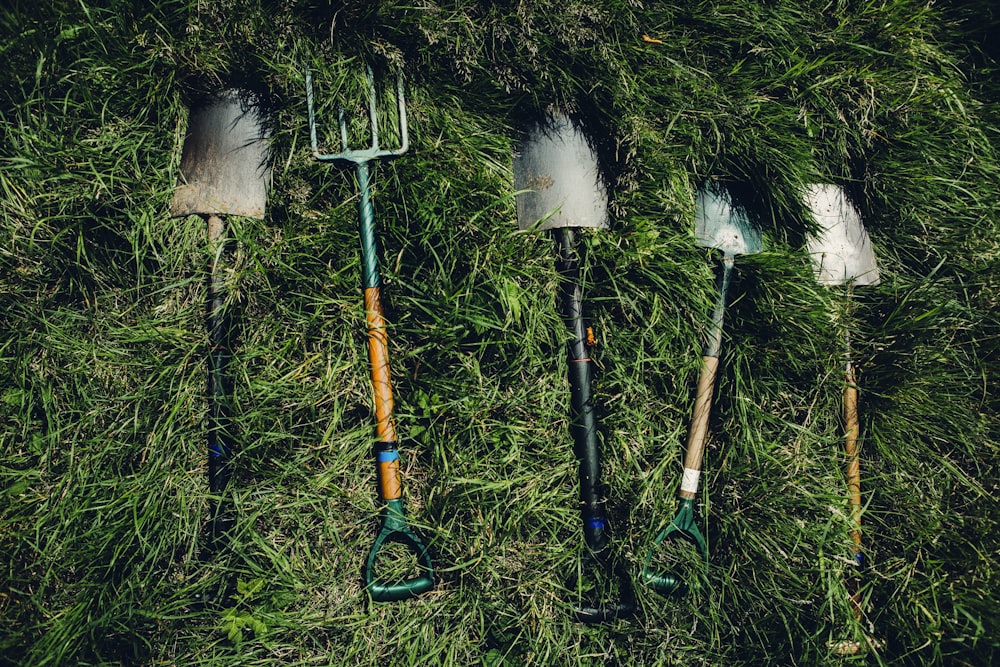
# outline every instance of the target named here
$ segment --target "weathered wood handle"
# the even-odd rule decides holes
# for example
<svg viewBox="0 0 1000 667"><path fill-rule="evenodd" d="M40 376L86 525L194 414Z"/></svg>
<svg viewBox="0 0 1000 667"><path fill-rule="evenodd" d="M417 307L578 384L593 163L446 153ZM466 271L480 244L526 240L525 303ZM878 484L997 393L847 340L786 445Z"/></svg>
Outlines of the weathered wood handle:
<svg viewBox="0 0 1000 667"><path fill-rule="evenodd" d="M860 515L861 507L860 472L858 442L859 429L858 408L858 389L856 385L856 377L853 366L848 362L843 400L845 428L845 448L847 459L846 474L854 528L852 532L852 538L859 549L861 544L861 519Z"/></svg>
<svg viewBox="0 0 1000 667"><path fill-rule="evenodd" d="M698 383L695 403L688 437L681 490L679 495L683 498L695 498L703 459L715 382L719 361L719 357L705 355Z"/></svg>

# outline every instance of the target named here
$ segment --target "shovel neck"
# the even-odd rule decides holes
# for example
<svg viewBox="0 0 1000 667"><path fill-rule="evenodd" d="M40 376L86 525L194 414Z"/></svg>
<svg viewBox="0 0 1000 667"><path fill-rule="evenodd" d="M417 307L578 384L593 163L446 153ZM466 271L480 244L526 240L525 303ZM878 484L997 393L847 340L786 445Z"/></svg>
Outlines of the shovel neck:
<svg viewBox="0 0 1000 667"><path fill-rule="evenodd" d="M730 286L735 256L727 254L724 258L722 264L722 273L719 279L717 299L712 314L712 322L704 345L703 356L717 358L720 353L728 291Z"/></svg>

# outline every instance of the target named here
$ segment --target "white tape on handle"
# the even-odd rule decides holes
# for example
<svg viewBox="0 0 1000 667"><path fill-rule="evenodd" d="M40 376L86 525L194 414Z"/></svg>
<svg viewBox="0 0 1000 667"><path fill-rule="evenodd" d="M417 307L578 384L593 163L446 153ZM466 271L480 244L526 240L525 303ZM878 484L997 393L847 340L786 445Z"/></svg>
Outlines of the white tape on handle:
<svg viewBox="0 0 1000 667"><path fill-rule="evenodd" d="M681 486L681 491L691 493L696 493L698 489L700 473L700 470L684 468Z"/></svg>

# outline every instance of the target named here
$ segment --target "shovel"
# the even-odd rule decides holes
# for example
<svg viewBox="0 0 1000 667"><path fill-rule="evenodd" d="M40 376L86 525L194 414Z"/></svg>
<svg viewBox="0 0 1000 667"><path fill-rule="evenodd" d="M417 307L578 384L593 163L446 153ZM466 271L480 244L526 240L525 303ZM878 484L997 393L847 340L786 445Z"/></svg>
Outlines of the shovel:
<svg viewBox="0 0 1000 667"><path fill-rule="evenodd" d="M683 540L694 545L703 561L707 574L708 558L707 542L696 524L694 502L698 490L722 338L727 295L736 256L759 253L762 249L760 233L750 222L742 210L734 207L728 190L719 183L711 182L698 191L696 199L695 232L697 245L722 250L723 259L717 299L712 315L712 321L703 347L703 364L698 383L695 403L690 425L680 491L680 506L672 522L658 534L646 557L643 573L644 582L659 592L683 594L698 585L673 572L657 573L651 566L655 550L663 541Z"/></svg>
<svg viewBox="0 0 1000 667"><path fill-rule="evenodd" d="M854 286L874 286L879 284L880 277L871 243L860 216L841 187L830 184L813 184L806 189L805 202L820 229L807 239L807 248L812 260L817 281L823 286L846 286L848 300ZM852 520L853 554L859 567L863 561L862 553L860 472L858 450L859 423L858 416L858 390L856 373L851 360L850 326L845 328L845 348L846 358L843 409L847 463L846 473ZM859 641L840 641L830 646L837 654L855 654L863 650ZM856 591L851 597L851 606L856 620L860 622L862 615L860 593Z"/></svg>
<svg viewBox="0 0 1000 667"><path fill-rule="evenodd" d="M394 159L408 150L408 134L402 73L396 77L396 108L398 119L399 145L390 149L380 146L375 81L370 66L366 70L368 89L370 146L352 149L349 144L347 121L342 106L339 111L340 153L323 153L319 146L311 72L306 70L306 90L312 150L315 160L353 165L359 194L360 233L364 296L368 336L368 349L375 410L377 440L373 449L377 465L380 497L384 504L380 513L380 529L368 553L363 570L364 585L375 602L383 602L404 600L431 590L434 586L433 567L428 549L408 524L405 516L399 467L398 443L393 415L393 396L390 372L387 329L380 296L380 278L373 206L369 184L372 161ZM418 573L411 578L394 581L382 581L375 574L378 554L389 541L401 544L417 557Z"/></svg>
<svg viewBox="0 0 1000 667"><path fill-rule="evenodd" d="M208 471L210 492L218 498L225 493L231 474L230 459L236 443L231 410L233 382L229 374L231 324L222 312L226 295L225 280L219 269L226 244L223 215L235 215L260 219L264 217L269 173L266 134L259 112L240 101L246 96L235 90L228 90L191 110L180 166L181 181L175 190L171 206L171 217L198 215L207 220L209 242L213 252L208 268L206 321L209 341L207 396L208 408ZM215 544L233 525L221 497L211 510L211 546Z"/></svg>
<svg viewBox="0 0 1000 667"><path fill-rule="evenodd" d="M574 604L574 615L580 622L593 623L628 617L635 613L635 600L630 575L612 552L602 487L598 427L592 393L592 368L587 345L593 334L584 322L576 228L607 228L607 190L599 178L596 157L582 133L563 115L550 115L545 123L532 128L515 152L513 165L519 228L523 230L553 230L557 246L556 266L561 276L561 311L572 336L568 345L568 371L571 393L570 428L579 465L580 500L587 561L601 569L606 577L618 581L619 595L618 601ZM580 580L579 573L570 577L570 589Z"/></svg>

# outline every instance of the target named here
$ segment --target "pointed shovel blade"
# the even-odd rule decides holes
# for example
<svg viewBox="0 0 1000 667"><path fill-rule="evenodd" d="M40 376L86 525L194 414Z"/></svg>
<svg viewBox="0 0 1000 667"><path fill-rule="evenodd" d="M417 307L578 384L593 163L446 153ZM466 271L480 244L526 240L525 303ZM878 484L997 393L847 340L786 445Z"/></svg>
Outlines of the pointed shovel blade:
<svg viewBox="0 0 1000 667"><path fill-rule="evenodd" d="M608 192L599 175L597 157L583 134L565 115L551 115L547 123L534 128L516 149L513 162L518 224L521 230L544 230L565 227L607 228L608 224Z"/></svg>
<svg viewBox="0 0 1000 667"><path fill-rule="evenodd" d="M266 135L258 110L243 103L238 90L228 90L191 111L181 162L181 182L175 190L171 208L171 216L227 214L259 218L264 218L269 172Z"/></svg>
<svg viewBox="0 0 1000 667"><path fill-rule="evenodd" d="M881 281L870 239L863 225L860 215L848 198L843 188L832 184L814 184L807 187L805 200L819 228L818 232L810 235L807 241L807 248L812 260L817 281L825 285L836 285L851 284L856 286L877 285Z"/></svg>
<svg viewBox="0 0 1000 667"><path fill-rule="evenodd" d="M763 247L759 230L752 224L743 210L733 206L730 193L724 185L716 182L711 182L699 189L696 197L695 230L696 243L700 246L719 249L727 256L755 254L761 252Z"/></svg>

